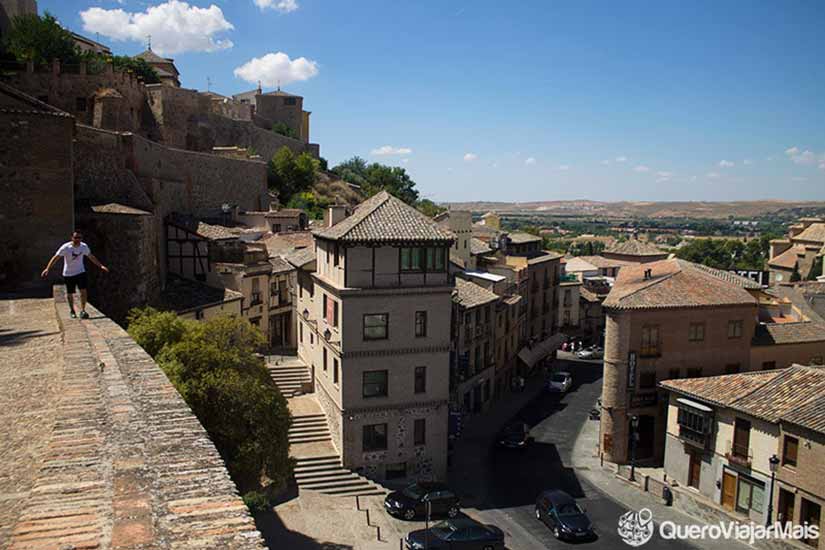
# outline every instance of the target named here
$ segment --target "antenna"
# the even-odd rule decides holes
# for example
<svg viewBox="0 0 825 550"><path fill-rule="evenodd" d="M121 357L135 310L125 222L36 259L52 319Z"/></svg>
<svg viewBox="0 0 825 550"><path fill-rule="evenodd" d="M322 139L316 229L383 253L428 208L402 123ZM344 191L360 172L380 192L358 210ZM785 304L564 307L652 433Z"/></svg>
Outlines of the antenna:
<svg viewBox="0 0 825 550"><path fill-rule="evenodd" d="M151 34L147 34L147 48L150 52L151 50Z"/></svg>
<svg viewBox="0 0 825 550"><path fill-rule="evenodd" d="M210 77L208 75L207 77L207 93L208 91L209 93L212 82Z"/></svg>
<svg viewBox="0 0 825 550"><path fill-rule="evenodd" d="M280 82L280 78L277 82L277 91L279 92L281 91Z"/></svg>

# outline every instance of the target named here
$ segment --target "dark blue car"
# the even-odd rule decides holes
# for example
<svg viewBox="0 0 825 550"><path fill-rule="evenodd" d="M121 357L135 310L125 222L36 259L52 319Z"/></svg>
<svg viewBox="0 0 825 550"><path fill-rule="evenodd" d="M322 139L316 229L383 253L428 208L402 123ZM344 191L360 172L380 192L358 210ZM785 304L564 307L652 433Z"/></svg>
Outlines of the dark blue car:
<svg viewBox="0 0 825 550"><path fill-rule="evenodd" d="M418 530L409 533L405 540L407 550L422 550L426 548L430 550L504 550L504 536L502 531L495 526L483 524L467 517L447 519L427 530Z"/></svg>
<svg viewBox="0 0 825 550"><path fill-rule="evenodd" d="M563 491L557 490L543 491L536 499L535 512L536 518L550 528L557 539L578 540L586 540L596 537L591 522L584 511L578 505L572 497Z"/></svg>

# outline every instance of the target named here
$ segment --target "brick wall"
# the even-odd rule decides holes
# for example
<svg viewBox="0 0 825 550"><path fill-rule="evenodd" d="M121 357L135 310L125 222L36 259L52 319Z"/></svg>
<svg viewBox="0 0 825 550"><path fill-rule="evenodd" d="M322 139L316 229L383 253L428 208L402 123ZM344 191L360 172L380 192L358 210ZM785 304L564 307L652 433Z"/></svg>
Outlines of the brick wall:
<svg viewBox="0 0 825 550"><path fill-rule="evenodd" d="M8 288L39 281L40 272L60 245L68 241L74 224L73 171L73 133L74 121L71 117L9 111L0 113L0 220L0 288ZM52 281L58 280L60 274L58 270L52 270Z"/></svg>

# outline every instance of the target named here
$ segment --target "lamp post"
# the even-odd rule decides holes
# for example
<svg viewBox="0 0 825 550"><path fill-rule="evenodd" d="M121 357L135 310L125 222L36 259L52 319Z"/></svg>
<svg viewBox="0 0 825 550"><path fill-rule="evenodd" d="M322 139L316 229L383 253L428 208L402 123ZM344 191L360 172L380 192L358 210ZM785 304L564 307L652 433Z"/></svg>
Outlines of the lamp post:
<svg viewBox="0 0 825 550"><path fill-rule="evenodd" d="M638 433L639 417L636 415L631 415L631 469L629 481L635 482L635 463L636 445L638 437Z"/></svg>
<svg viewBox="0 0 825 550"><path fill-rule="evenodd" d="M768 507L767 512L766 527L770 526L772 521L773 505L773 498L775 475L780 461L776 454L773 454L769 459L769 464L771 475L771 482L770 486Z"/></svg>

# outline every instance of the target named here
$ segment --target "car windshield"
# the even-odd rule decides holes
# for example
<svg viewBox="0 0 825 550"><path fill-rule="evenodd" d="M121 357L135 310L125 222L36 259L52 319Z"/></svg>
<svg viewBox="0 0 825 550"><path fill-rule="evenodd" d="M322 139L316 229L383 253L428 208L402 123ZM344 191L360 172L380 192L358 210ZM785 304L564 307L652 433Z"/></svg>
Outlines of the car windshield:
<svg viewBox="0 0 825 550"><path fill-rule="evenodd" d="M579 506L574 502L569 502L571 503L566 503L558 507L557 512L559 516L574 516L583 514L583 512Z"/></svg>
<svg viewBox="0 0 825 550"><path fill-rule="evenodd" d="M443 521L433 526L431 530L434 535L441 539L445 539L452 533L456 530L454 526L448 521Z"/></svg>
<svg viewBox="0 0 825 550"><path fill-rule="evenodd" d="M413 484L403 489L402 493L406 496L413 499L418 500L423 497L426 492L422 487L417 484Z"/></svg>
<svg viewBox="0 0 825 550"><path fill-rule="evenodd" d="M565 382L566 378L568 378L564 375L560 374L554 374L551 379L553 382L557 382L561 383Z"/></svg>

